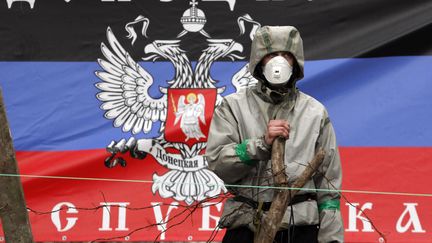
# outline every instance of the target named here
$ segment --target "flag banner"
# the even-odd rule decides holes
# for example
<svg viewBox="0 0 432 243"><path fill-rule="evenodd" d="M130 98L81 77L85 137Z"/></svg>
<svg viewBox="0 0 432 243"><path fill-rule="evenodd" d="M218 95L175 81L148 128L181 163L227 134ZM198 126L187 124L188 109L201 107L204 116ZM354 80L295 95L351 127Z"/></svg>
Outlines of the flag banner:
<svg viewBox="0 0 432 243"><path fill-rule="evenodd" d="M432 101L431 97L432 83L432 2L420 0L411 1L357 0L346 1L328 0L99 0L0 0L0 80L35 241L221 241L224 231L217 228L228 190L237 185L226 185L210 170L204 156L211 119L215 108L221 104L224 96L252 87L258 83L248 71L251 40L256 30L263 25L292 25L298 28L303 38L305 51L305 78L298 82L298 89L314 97L326 106L335 129L342 160L343 182L341 205L346 242L429 242L432 237L432 191L429 187L432 167L429 163L432 158ZM0 228L0 242L4 242L4 235Z"/></svg>

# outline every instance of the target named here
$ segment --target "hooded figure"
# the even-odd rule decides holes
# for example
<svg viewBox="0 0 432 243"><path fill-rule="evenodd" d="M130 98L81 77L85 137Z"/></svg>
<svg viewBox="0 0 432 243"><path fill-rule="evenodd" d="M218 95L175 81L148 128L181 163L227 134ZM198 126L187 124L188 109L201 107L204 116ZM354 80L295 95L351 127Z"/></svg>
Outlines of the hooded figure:
<svg viewBox="0 0 432 243"><path fill-rule="evenodd" d="M281 136L286 137L284 162L289 183L293 183L312 159L319 148L323 148L326 154L321 166L312 178L292 200L284 215L281 228L275 237L276 242L311 242L343 242L343 234L344 230L340 213L340 195L333 190L340 190L342 180L340 159L334 131L325 108L320 102L298 90L295 83L304 77L304 58L302 40L297 29L291 26L264 26L258 30L252 43L249 70L259 82L257 86L225 97L221 105L215 110L209 133L206 155L210 168L224 181L234 197L226 201L219 226L228 229L222 242L252 242L254 233L270 206L275 191L267 186L274 186L270 160L271 152L271 144L276 137Z"/></svg>

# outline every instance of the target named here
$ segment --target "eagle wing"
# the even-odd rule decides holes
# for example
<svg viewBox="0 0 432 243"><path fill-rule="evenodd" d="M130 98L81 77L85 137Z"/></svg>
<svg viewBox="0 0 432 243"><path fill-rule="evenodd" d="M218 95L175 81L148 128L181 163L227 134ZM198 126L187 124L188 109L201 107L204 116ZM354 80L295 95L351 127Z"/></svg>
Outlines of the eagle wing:
<svg viewBox="0 0 432 243"><path fill-rule="evenodd" d="M182 94L179 98L177 108L176 117L174 123L174 125L176 125L180 119L182 117L186 106L184 102L185 100L185 96L183 95Z"/></svg>
<svg viewBox="0 0 432 243"><path fill-rule="evenodd" d="M198 105L200 110L199 117L199 118L204 125L206 124L205 117L205 99L203 95L202 94L198 94Z"/></svg>
<svg viewBox="0 0 432 243"><path fill-rule="evenodd" d="M123 132L127 132L131 131L134 135L141 132L148 133L151 131L153 123L157 121L166 122L167 95L163 94L160 98L156 99L150 96L148 92L150 87L153 83L153 78L142 66L135 62L118 41L109 26L107 30L108 47L103 43L101 43L101 51L106 59L97 59L103 70L94 72L102 81L94 85L101 90L96 96L102 102L101 109L106 111L104 115L107 119L113 120L114 127L122 127Z"/></svg>
<svg viewBox="0 0 432 243"><path fill-rule="evenodd" d="M242 67L232 78L232 83L233 85L236 89L236 93L238 93L242 90L251 87L256 86L258 82L258 80L252 76L252 75L248 70L248 66L249 64L248 63Z"/></svg>

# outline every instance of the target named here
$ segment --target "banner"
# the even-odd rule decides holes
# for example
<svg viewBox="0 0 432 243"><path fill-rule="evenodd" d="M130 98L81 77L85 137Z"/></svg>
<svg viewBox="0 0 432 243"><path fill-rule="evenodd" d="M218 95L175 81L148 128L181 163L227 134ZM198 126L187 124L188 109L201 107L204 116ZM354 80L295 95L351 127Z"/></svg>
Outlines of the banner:
<svg viewBox="0 0 432 243"><path fill-rule="evenodd" d="M353 0L349 1L319 0L252 1L248 0L67 0L63 1L21 0L0 1L0 84L4 97L35 241L220 241L225 231L216 229L223 207L224 197L219 195L227 191L221 180L207 168L207 162L203 156L213 112L225 96L255 85L256 81L247 70L251 41L256 30L262 25L295 25L303 36L305 52L305 78L298 83L299 89L325 104L335 129L341 154L344 180L341 205L347 242L429 242L432 237L432 211L430 182L432 150L432 103L431 97L432 35L432 2L424 1ZM119 150L111 141L120 142L127 146L136 141L140 152L138 160ZM5 240L0 230L0 243Z"/></svg>

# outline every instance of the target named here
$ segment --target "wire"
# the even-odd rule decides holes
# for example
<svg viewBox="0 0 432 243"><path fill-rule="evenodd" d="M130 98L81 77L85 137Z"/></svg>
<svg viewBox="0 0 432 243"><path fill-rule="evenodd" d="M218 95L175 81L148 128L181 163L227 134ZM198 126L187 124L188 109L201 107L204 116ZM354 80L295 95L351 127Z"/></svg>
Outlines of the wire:
<svg viewBox="0 0 432 243"><path fill-rule="evenodd" d="M341 189L343 190L330 189L308 188L281 187L275 186L261 186L247 185L225 184L212 184L206 183L206 185L211 186L216 186L232 188L247 188L266 189L289 190L311 191L314 192L326 192L349 193L363 194L386 195L404 196L427 197L432 197L432 193L421 193L399 192L379 191L361 190ZM8 174L0 173L0 176L11 177L33 178L44 179L57 179L74 180L97 181L117 182L140 183L153 183L153 180L124 179L108 178L86 177L60 176L41 175L21 174ZM203 183L180 183L184 184L203 185Z"/></svg>

